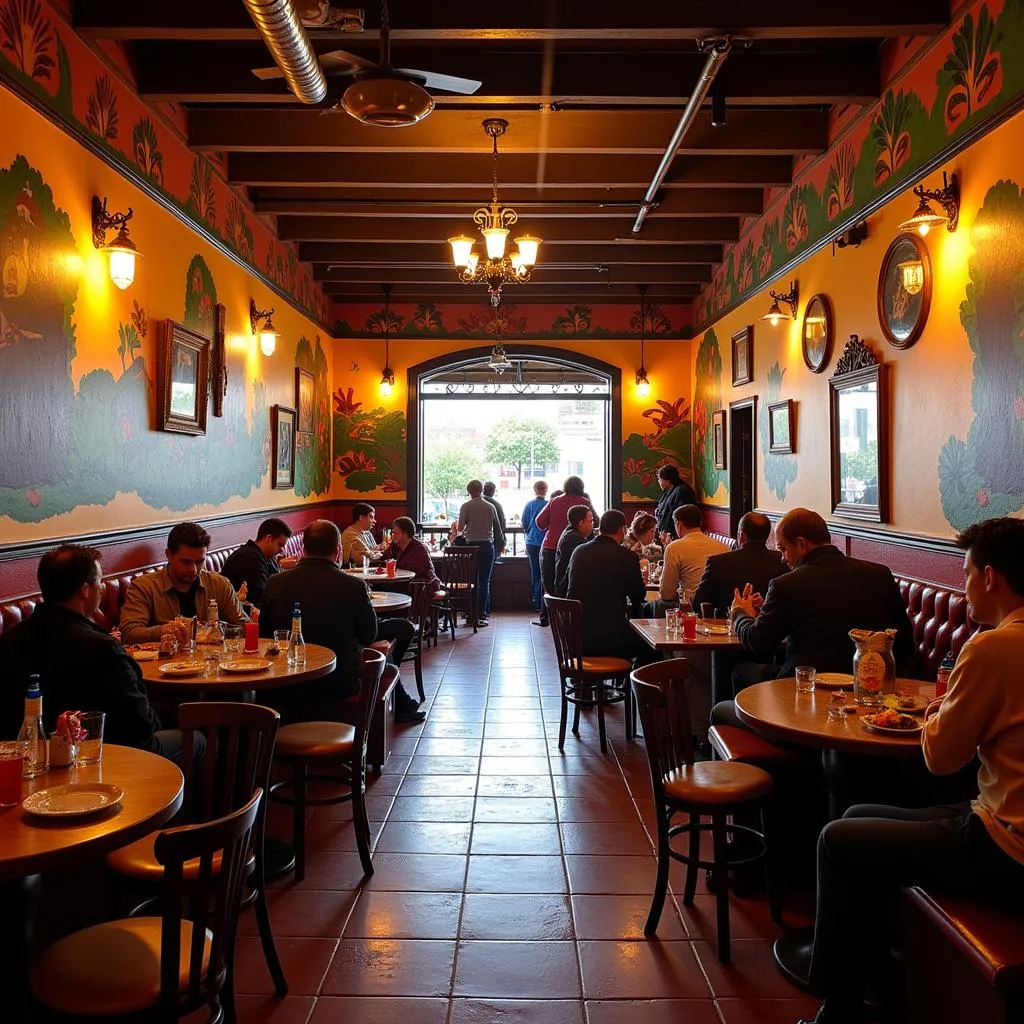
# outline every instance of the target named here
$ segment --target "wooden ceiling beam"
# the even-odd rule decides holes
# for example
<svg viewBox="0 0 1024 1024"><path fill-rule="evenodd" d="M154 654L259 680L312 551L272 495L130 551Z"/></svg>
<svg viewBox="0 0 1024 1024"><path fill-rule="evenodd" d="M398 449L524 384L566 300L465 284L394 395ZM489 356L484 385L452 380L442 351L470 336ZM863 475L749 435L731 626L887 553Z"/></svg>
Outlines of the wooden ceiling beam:
<svg viewBox="0 0 1024 1024"><path fill-rule="evenodd" d="M769 4L759 0L689 0L684 4L622 5L587 3L559 5L557 23L552 24L548 0L522 0L501 10L499 27L493 9L474 0L446 0L441 4L425 4L418 0L391 0L392 43L406 40L586 40L622 37L633 39L695 39L727 33L754 39L795 39L811 37L863 38L933 34L949 24L949 0L860 0L856 3L827 5L815 0L793 0ZM234 0L181 0L172 4L141 3L136 0L96 0L74 6L74 27L84 37L112 39L257 39L258 33L243 6ZM317 38L343 44L353 36L342 31L316 29ZM359 38L376 39L376 27L370 27ZM375 26L377 18L370 11L369 24ZM621 26L628 17L629 27Z"/></svg>
<svg viewBox="0 0 1024 1024"><path fill-rule="evenodd" d="M663 245L613 244L569 245L555 241L545 241L542 247L544 264L583 264L612 266L713 265L721 262L724 248L719 244ZM320 266L393 266L405 263L422 263L448 267L450 251L444 240L422 243L365 243L300 242L297 255L301 261L312 263L316 273Z"/></svg>
<svg viewBox="0 0 1024 1024"><path fill-rule="evenodd" d="M553 284L606 286L610 282L633 285L654 283L683 284L705 284L711 281L711 267L677 267L637 268L628 266L611 268L594 266L569 268L552 267L544 263L537 266L534 272L535 280ZM316 278L324 284L364 283L459 284L455 270L450 267L415 269L390 268L373 270L348 268L329 271L319 267Z"/></svg>
<svg viewBox="0 0 1024 1024"><path fill-rule="evenodd" d="M439 104L498 106L519 104L662 105L681 108L688 100L687 88L696 82L705 58L696 52L621 50L555 53L549 85L543 91L545 55L538 52L494 52L448 47L410 56L408 63L483 81L480 92L471 97L437 94ZM807 52L736 51L722 67L719 78L728 105L782 106L872 102L881 94L878 46L858 43ZM299 104L282 80L260 81L250 69L266 65L268 56L262 46L190 44L184 61L181 43L145 42L136 44L137 85L140 96L149 102ZM335 98L352 79L337 75L329 80ZM366 46L347 46L365 56L374 56Z"/></svg>
<svg viewBox="0 0 1024 1024"><path fill-rule="evenodd" d="M465 219L449 221L376 220L312 217L278 217L278 236L283 241L315 241L405 243L443 242L447 238L466 231L473 224ZM684 242L730 243L739 240L739 220L732 218L694 218L677 220L653 219L646 223L641 237L633 243L639 245ZM617 225L591 220L549 221L545 226L545 239L554 238L566 243L586 244L596 242L610 243L617 238L630 238L630 226L625 222L617 229ZM527 221L523 222L524 233L528 233Z"/></svg>
<svg viewBox="0 0 1024 1024"><path fill-rule="evenodd" d="M383 189L414 186L422 190L456 191L462 196L468 191L486 198L491 183L488 160L472 160L463 155L428 153L409 160L362 153L312 153L300 154L232 153L228 155L228 176L231 183L252 186L346 187ZM501 158L499 169L501 189L548 187L562 189L604 187L618 189L637 189L642 197L657 165L657 158L645 155L593 155L583 159L566 154L554 153L541 162L536 154L511 153ZM792 158L787 156L750 156L743 159L704 156L677 158L663 187L786 187L792 182Z"/></svg>
<svg viewBox="0 0 1024 1024"><path fill-rule="evenodd" d="M365 125L344 114L303 109L272 109L198 108L190 111L189 146L195 151L273 153L358 152L362 154L435 154L458 153L475 160L489 177L491 159L489 141L482 129L480 111L441 109L419 123L396 132ZM502 157L518 154L608 154L661 156L679 120L679 110L618 110L584 111L572 109L553 112L525 110L506 111L509 128L498 145ZM824 110L765 110L741 109L730 111L725 126L712 127L710 110L698 113L680 148L679 155L800 155L824 152L828 142L828 113ZM499 181L504 168L499 160Z"/></svg>
<svg viewBox="0 0 1024 1024"><path fill-rule="evenodd" d="M539 276L527 285L507 285L503 290L503 304L544 302L573 304L583 299L589 302L639 303L636 284L544 284ZM450 285L394 284L390 302L432 302L446 300L471 306L488 305L487 287L481 284L467 285L457 282ZM379 285L354 283L350 284L323 284L324 292L338 301L384 304ZM687 304L700 293L702 285L682 283L651 285L646 294L646 301Z"/></svg>
<svg viewBox="0 0 1024 1024"><path fill-rule="evenodd" d="M283 195L272 198L252 197L256 213L274 215L316 215L329 217L449 219L470 213L488 197L481 194L473 200L428 199L421 195L415 200L392 202L390 197L381 196L375 201L352 201L334 192L328 198L311 194L293 197ZM762 189L708 189L668 190L650 217L739 216L758 216L763 212L764 194ZM595 218L604 220L635 219L640 205L640 197L613 199L607 194L600 199L581 202L520 202L502 190L502 202L515 208L524 220Z"/></svg>

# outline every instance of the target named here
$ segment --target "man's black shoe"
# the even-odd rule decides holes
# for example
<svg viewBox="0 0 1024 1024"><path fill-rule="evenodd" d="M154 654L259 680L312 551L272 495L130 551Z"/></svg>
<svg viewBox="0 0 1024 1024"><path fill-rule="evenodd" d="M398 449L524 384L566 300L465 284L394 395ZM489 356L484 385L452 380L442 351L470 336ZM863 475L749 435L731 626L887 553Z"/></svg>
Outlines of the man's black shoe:
<svg viewBox="0 0 1024 1024"><path fill-rule="evenodd" d="M476 622L477 628L486 628L489 624L486 619L481 619Z"/></svg>
<svg viewBox="0 0 1024 1024"><path fill-rule="evenodd" d="M426 717L426 712L418 710L415 706L413 708L402 711L396 713L396 723L401 724L417 724L423 722Z"/></svg>
<svg viewBox="0 0 1024 1024"><path fill-rule="evenodd" d="M531 624L542 627L548 627L549 623L547 618L542 618L538 620L532 620Z"/></svg>

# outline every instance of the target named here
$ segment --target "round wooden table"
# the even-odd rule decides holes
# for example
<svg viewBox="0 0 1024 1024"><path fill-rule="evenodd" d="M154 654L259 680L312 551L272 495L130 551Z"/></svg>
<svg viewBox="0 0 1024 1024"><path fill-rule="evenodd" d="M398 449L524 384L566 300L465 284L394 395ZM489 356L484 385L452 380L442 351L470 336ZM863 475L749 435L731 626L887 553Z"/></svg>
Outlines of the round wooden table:
<svg viewBox="0 0 1024 1024"><path fill-rule="evenodd" d="M412 599L409 595L394 592L374 591L370 596L372 605L375 611L391 613L408 609L412 603Z"/></svg>
<svg viewBox="0 0 1024 1024"><path fill-rule="evenodd" d="M920 732L902 736L877 733L867 728L860 720L860 714L875 712L878 708L864 708L847 715L843 722L828 721L827 708L834 690L818 688L811 694L796 694L794 678L782 678L759 683L740 690L734 699L738 717L747 726L770 740L847 753L888 757L921 757ZM915 680L899 679L896 684L929 699L934 692L934 685Z"/></svg>
<svg viewBox="0 0 1024 1024"><path fill-rule="evenodd" d="M120 806L104 813L60 820L36 817L25 812L20 805L0 810L0 879L18 878L72 865L87 856L96 856L135 841L169 820L181 806L184 780L181 772L172 761L150 752L122 746L104 744L102 764L52 770L24 783L23 795L70 782L101 782L119 785L125 793Z"/></svg>
<svg viewBox="0 0 1024 1024"><path fill-rule="evenodd" d="M416 574L412 570L396 569L394 576L390 576L385 573L377 573L372 570L365 573L360 569L356 570L346 569L344 573L356 579L373 584L380 583L406 582L414 578Z"/></svg>
<svg viewBox="0 0 1024 1024"><path fill-rule="evenodd" d="M336 668L335 654L328 647L306 643L306 664L301 667L288 666L286 656L286 648L282 646L280 653L272 656L265 654L271 640L260 639L260 655L232 654L223 651L222 660L248 660L259 656L271 662L270 667L264 670L243 673L219 671L216 676L208 675L202 660L207 645L197 645L194 659L190 656L144 661L139 663L144 678L149 686L188 692L221 693L270 690L325 676ZM185 676L171 676L160 673L161 666L196 660L200 670L197 674Z"/></svg>

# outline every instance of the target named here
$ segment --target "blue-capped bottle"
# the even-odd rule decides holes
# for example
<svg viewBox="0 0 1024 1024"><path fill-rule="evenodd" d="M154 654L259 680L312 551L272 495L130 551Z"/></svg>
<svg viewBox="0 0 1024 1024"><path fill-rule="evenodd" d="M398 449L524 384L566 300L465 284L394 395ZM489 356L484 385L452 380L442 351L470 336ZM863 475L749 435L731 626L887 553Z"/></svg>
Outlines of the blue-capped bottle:
<svg viewBox="0 0 1024 1024"><path fill-rule="evenodd" d="M39 674L29 676L29 683L26 696L24 720L18 737L19 741L25 744L26 753L23 772L24 778L32 778L46 772L49 766L49 747L43 722L42 699Z"/></svg>
<svg viewBox="0 0 1024 1024"><path fill-rule="evenodd" d="M302 635L300 602L295 602L293 608L291 629L287 654L287 665L294 667L303 667L306 662L306 654L305 643Z"/></svg>
<svg viewBox="0 0 1024 1024"><path fill-rule="evenodd" d="M943 659L937 671L936 686L935 697L940 697L945 695L948 689L948 684L950 676L955 666L955 661L950 651Z"/></svg>

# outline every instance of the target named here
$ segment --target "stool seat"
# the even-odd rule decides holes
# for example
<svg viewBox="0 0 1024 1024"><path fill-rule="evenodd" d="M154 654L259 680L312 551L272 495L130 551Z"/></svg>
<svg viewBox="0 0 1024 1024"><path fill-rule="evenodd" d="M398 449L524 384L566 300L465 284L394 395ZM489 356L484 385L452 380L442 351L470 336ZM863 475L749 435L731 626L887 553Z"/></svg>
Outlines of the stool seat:
<svg viewBox="0 0 1024 1024"><path fill-rule="evenodd" d="M288 725L279 729L275 752L276 756L307 757L313 758L339 756L351 753L355 739L355 728L345 723L335 722L305 722Z"/></svg>
<svg viewBox="0 0 1024 1024"><path fill-rule="evenodd" d="M689 806L728 806L760 799L771 792L773 785L771 776L761 768L739 762L714 761L710 762L697 762L666 774L663 781L664 796L670 800Z"/></svg>
<svg viewBox="0 0 1024 1024"><path fill-rule="evenodd" d="M596 656L592 657L584 656L581 660L582 669L584 673L606 676L619 675L627 673L632 670L632 663L628 660L616 657L610 657Z"/></svg>
<svg viewBox="0 0 1024 1024"><path fill-rule="evenodd" d="M113 851L106 856L106 864L111 870L123 875L148 882L158 883L164 878L164 866L157 860L154 850L156 838L159 833L154 832L133 843ZM186 882L194 882L198 876L200 865L199 857L184 862L183 877ZM216 852L213 857L212 868L214 872L220 872L221 852ZM254 852L249 850L246 863L246 872L251 871L255 864Z"/></svg>
<svg viewBox="0 0 1024 1024"><path fill-rule="evenodd" d="M750 730L724 724L711 726L708 733L709 743L722 760L768 767L799 763L799 759L792 752L779 747Z"/></svg>
<svg viewBox="0 0 1024 1024"><path fill-rule="evenodd" d="M159 1000L162 919L158 917L141 917L113 921L84 929L58 941L43 952L33 965L30 975L31 988L38 1001L55 1010L80 1016L110 1017L142 1011L156 1006ZM182 992L188 987L192 922L181 920L179 981ZM204 977L209 967L212 934L207 930L202 969Z"/></svg>

